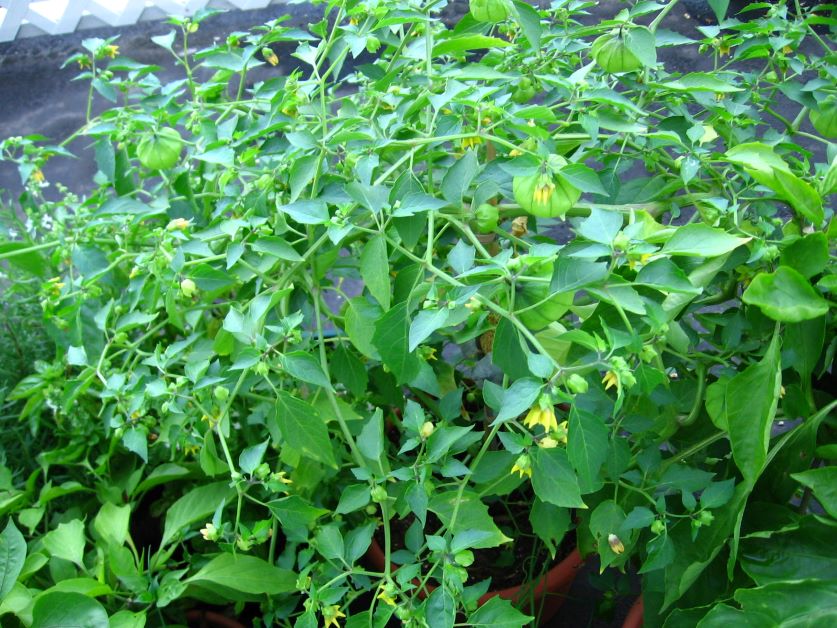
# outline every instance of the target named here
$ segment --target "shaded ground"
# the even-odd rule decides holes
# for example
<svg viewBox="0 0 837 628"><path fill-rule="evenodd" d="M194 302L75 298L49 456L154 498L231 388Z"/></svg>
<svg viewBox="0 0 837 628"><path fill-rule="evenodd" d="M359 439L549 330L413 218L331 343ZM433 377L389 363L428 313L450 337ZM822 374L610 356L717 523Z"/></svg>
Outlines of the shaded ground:
<svg viewBox="0 0 837 628"><path fill-rule="evenodd" d="M160 79L168 82L180 77L180 70L174 68L170 54L150 41L150 37L167 33L172 27L164 22L148 22L135 26L118 29L97 29L64 36L30 38L0 45L0 137L39 133L56 140L66 137L83 125L88 84L71 80L79 72L76 66L58 69L65 59L80 49L81 41L88 37L108 37L118 33L121 53L140 62L163 66ZM633 595L622 595L604 618L598 615L597 606L603 598L602 591L616 586L609 576L599 577L595 565L588 565L579 575L559 616L550 626L579 628L620 626L633 600ZM298 4L272 7L264 10L230 12L207 20L193 37L195 48L201 48L235 30L243 30L276 18L286 12L290 13L288 24L302 26L318 20L322 13L321 7ZM87 139L81 139L69 147L80 159L52 159L45 169L48 180L64 182L72 191L80 193L87 189L96 169ZM662 27L693 38L702 38L696 27L713 19L703 0L684 0L665 20ZM660 55L669 71L689 72L709 68L710 59L698 55L696 47L661 48ZM0 163L0 198L16 197L22 191L18 173L13 165ZM618 0L604 0L594 9L589 21L613 14L625 5ZM445 12L451 18L467 11L467 2L457 0ZM289 45L278 53L283 63L295 60L289 56L295 45ZM622 578L623 593L632 588L635 596L637 580ZM96 106L101 109L107 104L97 97ZM277 72L276 68L263 68L261 72ZM286 72L291 68L279 66L278 71Z"/></svg>

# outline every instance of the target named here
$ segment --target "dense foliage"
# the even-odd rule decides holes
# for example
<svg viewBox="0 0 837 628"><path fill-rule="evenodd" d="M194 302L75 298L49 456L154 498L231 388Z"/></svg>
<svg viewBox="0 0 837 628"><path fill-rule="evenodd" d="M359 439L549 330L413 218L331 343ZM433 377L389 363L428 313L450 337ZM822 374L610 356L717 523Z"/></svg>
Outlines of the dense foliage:
<svg viewBox="0 0 837 628"><path fill-rule="evenodd" d="M1 234L2 273L21 285L36 278L44 324L57 351L8 393L18 420L43 447L29 458L7 457L1 470L0 603L3 625L52 626L65 622L120 628L180 624L197 601L229 605L251 625L360 626L525 625L541 610L529 600L476 602L492 585L472 574L487 554L502 564L524 540L533 548L522 569L532 580L576 546L606 568L639 570L648 625L709 626L835 617L837 480L832 362L834 353L835 223L829 199L837 184L837 114L832 19L775 1L737 18L725 16L727 2L712 2L721 25L702 27L699 42L660 27L675 3L633 2L606 21L590 20L591 1L557 0L546 10L507 0L473 0L471 13L452 26L438 18L438 1L332 0L322 20L303 31L275 21L193 53L189 39L211 12L172 21L172 33L154 38L183 68L183 79L163 84L156 68L120 56L116 40L89 39L70 61L111 106L58 145L40 136L6 138L0 154L17 165L26 190L7 211L26 220ZM45 180L43 166L79 137L91 144L99 172L83 197ZM658 60L658 51L674 47L700 49L695 71L675 72ZM285 76L277 50L291 42L298 68ZM385 555L380 569L363 559L372 544Z"/></svg>

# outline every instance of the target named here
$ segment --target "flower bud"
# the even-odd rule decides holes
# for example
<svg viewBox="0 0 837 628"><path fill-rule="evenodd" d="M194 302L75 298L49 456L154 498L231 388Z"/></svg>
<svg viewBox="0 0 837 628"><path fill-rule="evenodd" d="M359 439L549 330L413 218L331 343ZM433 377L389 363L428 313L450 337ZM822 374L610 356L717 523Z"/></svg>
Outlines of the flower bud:
<svg viewBox="0 0 837 628"><path fill-rule="evenodd" d="M386 501L388 497L388 494L386 488L380 485L375 485L371 490L371 500L375 503L382 503Z"/></svg>
<svg viewBox="0 0 837 628"><path fill-rule="evenodd" d="M421 437L425 440L431 436L435 429L434 425L431 421L427 421L422 424L420 429L420 433Z"/></svg>
<svg viewBox="0 0 837 628"><path fill-rule="evenodd" d="M222 402L228 399L230 392L226 387L220 385L215 387L213 391L213 395L217 401Z"/></svg>
<svg viewBox="0 0 837 628"><path fill-rule="evenodd" d="M194 281L188 278L185 278L180 283L180 290L184 297L191 298L197 291L197 287Z"/></svg>
<svg viewBox="0 0 837 628"><path fill-rule="evenodd" d="M624 546L622 542L617 535L611 533L608 536L608 543L612 551L616 554L622 554L625 550Z"/></svg>
<svg viewBox="0 0 837 628"><path fill-rule="evenodd" d="M587 393L589 386L589 384L585 378L576 373L571 375L566 382L568 387L573 393L580 394Z"/></svg>

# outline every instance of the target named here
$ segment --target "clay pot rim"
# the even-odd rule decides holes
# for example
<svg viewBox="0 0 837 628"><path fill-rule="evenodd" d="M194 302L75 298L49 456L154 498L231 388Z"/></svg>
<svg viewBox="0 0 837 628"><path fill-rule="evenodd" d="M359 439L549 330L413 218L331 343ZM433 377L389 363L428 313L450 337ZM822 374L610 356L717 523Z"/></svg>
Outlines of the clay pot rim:
<svg viewBox="0 0 837 628"><path fill-rule="evenodd" d="M533 581L526 581L516 585L497 590L491 590L480 597L478 604L482 605L492 597L498 596L504 599L517 600L519 594L525 588L527 597L531 596L536 602L542 599L545 593L555 591L574 580L576 576L576 571L585 563L576 545L570 553L543 575L538 577L537 586L530 592L528 588ZM366 555L371 564L378 570L383 571L385 563L385 556L383 550L374 537ZM435 586L429 583L425 586L431 593ZM397 569L397 565L391 564L393 572Z"/></svg>
<svg viewBox="0 0 837 628"><path fill-rule="evenodd" d="M642 596L640 596L632 605L623 623L623 628L641 628L644 623L644 605Z"/></svg>

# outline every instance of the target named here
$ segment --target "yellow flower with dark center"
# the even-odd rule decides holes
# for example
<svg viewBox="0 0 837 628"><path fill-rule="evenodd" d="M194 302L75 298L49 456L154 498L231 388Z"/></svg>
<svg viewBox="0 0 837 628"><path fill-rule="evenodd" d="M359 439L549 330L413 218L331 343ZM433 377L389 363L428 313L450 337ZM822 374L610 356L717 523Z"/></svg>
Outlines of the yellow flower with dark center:
<svg viewBox="0 0 837 628"><path fill-rule="evenodd" d="M555 414L551 405L546 409L541 408L539 404L532 407L524 420L524 425L529 428L533 428L537 425L541 425L546 432L555 431L559 430Z"/></svg>
<svg viewBox="0 0 837 628"><path fill-rule="evenodd" d="M331 626L335 626L339 627L339 618L345 618L346 616L341 610L339 605L331 605L323 608L322 611L323 617L325 621L324 628L328 628Z"/></svg>

